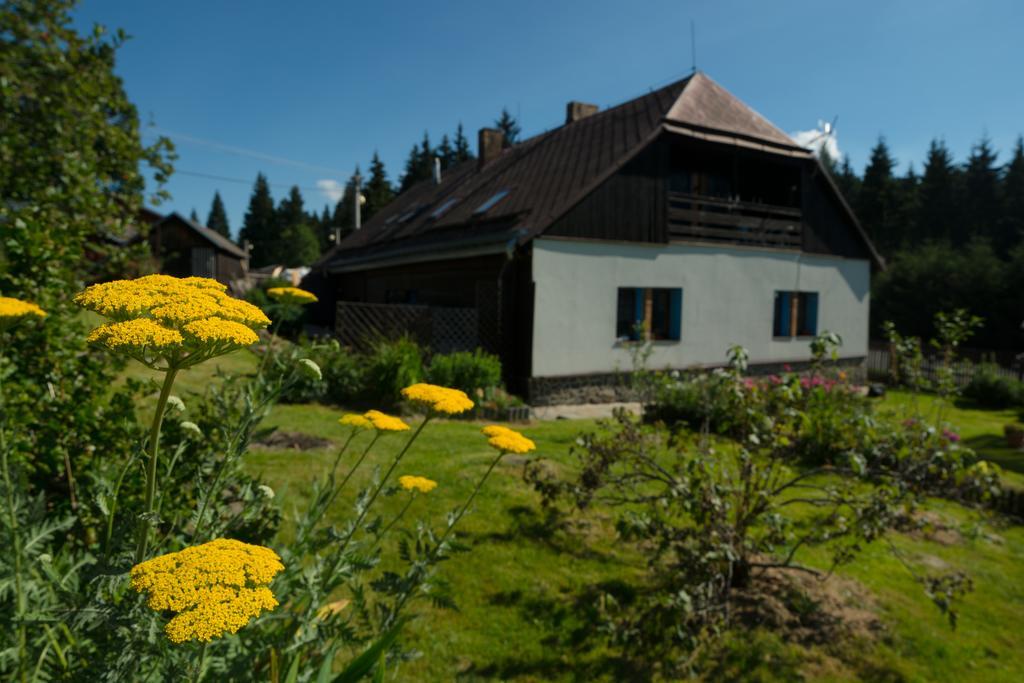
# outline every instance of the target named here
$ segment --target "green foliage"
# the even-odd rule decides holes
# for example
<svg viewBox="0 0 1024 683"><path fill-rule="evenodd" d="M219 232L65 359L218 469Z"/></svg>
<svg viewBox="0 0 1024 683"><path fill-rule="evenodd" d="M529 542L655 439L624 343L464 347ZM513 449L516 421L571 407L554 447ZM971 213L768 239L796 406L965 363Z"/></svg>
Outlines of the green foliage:
<svg viewBox="0 0 1024 683"><path fill-rule="evenodd" d="M227 213L219 192L215 192L206 222L207 227L226 237L230 238L230 228Z"/></svg>
<svg viewBox="0 0 1024 683"><path fill-rule="evenodd" d="M274 203L266 177L262 173L258 174L239 235L239 240L251 242L252 247L250 265L255 268L275 263L274 247L277 240L277 226Z"/></svg>
<svg viewBox="0 0 1024 683"><path fill-rule="evenodd" d="M268 374L280 373L289 363L288 358L292 356L311 359L319 366L323 378L321 382L306 378L296 382L281 396L285 403L302 403L321 401L337 405L354 406L368 404L364 359L341 346L337 341L332 339L328 341L300 339L298 343L290 347L282 362L273 364L268 370Z"/></svg>
<svg viewBox="0 0 1024 683"><path fill-rule="evenodd" d="M406 386L422 381L425 375L423 351L412 338L405 336L396 340L380 340L374 344L371 352L366 358L366 380L368 393L382 405L395 406L401 401L400 390Z"/></svg>
<svg viewBox="0 0 1024 683"><path fill-rule="evenodd" d="M518 142L521 131L521 127L515 117L512 116L506 107L503 107L499 118L495 120L494 126L504 134L503 146L506 148L511 146Z"/></svg>
<svg viewBox="0 0 1024 683"><path fill-rule="evenodd" d="M989 363L982 363L975 367L970 381L963 391L963 398L981 407L999 409L1010 408L1018 406L1024 406L1024 383L999 373L999 366Z"/></svg>
<svg viewBox="0 0 1024 683"><path fill-rule="evenodd" d="M455 352L448 354L436 354L431 360L426 373L427 380L434 384L460 389L473 398L483 395L484 391L500 386L502 369L499 357L479 349L472 352Z"/></svg>

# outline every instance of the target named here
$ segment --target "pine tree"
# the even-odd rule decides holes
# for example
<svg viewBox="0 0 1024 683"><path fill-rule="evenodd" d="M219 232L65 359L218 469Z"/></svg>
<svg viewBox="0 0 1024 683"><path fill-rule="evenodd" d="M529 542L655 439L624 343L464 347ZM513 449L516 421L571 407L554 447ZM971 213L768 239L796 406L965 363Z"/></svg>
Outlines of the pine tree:
<svg viewBox="0 0 1024 683"><path fill-rule="evenodd" d="M850 206L858 206L859 192L861 180L854 170L847 154L839 166L834 179L844 198Z"/></svg>
<svg viewBox="0 0 1024 683"><path fill-rule="evenodd" d="M1006 167L1003 179L1002 194L1004 198L1004 213L996 243L997 248L1001 254L1015 245L1024 245L1024 137L1018 137L1013 151L1013 155Z"/></svg>
<svg viewBox="0 0 1024 683"><path fill-rule="evenodd" d="M193 207L190 214L190 219L193 223L200 224L199 218L195 208Z"/></svg>
<svg viewBox="0 0 1024 683"><path fill-rule="evenodd" d="M400 191L403 192L415 184L432 176L433 159L435 152L431 146L428 134L425 130L421 143L413 147L406 162L405 171L401 181Z"/></svg>
<svg viewBox="0 0 1024 683"><path fill-rule="evenodd" d="M915 243L916 227L916 219L919 209L919 199L920 179L911 163L908 167L906 175L896 180L895 187L894 214L894 225L898 226L899 247L906 247Z"/></svg>
<svg viewBox="0 0 1024 683"><path fill-rule="evenodd" d="M441 161L442 168L447 169L451 167L455 164L455 151L451 143L447 134L444 134L440 144L437 149L437 155Z"/></svg>
<svg viewBox="0 0 1024 683"><path fill-rule="evenodd" d="M275 213L276 220L278 228L278 232L282 232L289 227L304 222L306 218L304 207L304 201L300 189L296 186L292 186L287 197L282 199Z"/></svg>
<svg viewBox="0 0 1024 683"><path fill-rule="evenodd" d="M519 141L519 135L521 131L521 127L516 120L510 113L507 108L503 108L500 117L495 122L495 127L504 133L504 142L503 147L507 148Z"/></svg>
<svg viewBox="0 0 1024 683"><path fill-rule="evenodd" d="M453 145L454 149L454 162L459 163L473 158L469 142L464 134L463 125L460 121L457 127Z"/></svg>
<svg viewBox="0 0 1024 683"><path fill-rule="evenodd" d="M895 161L890 154L884 138L880 137L878 141L871 151L870 159L865 171L858 198L857 213L866 230L878 248L885 254L892 252L892 248L901 242L900 227L896 225L896 188L893 173Z"/></svg>
<svg viewBox="0 0 1024 683"><path fill-rule="evenodd" d="M215 193L207 219L206 226L222 235L226 237L230 237L230 229L228 219L224 205L218 190Z"/></svg>
<svg viewBox="0 0 1024 683"><path fill-rule="evenodd" d="M252 267L259 267L274 263L273 245L276 235L276 220L274 204L266 177L261 172L257 177L239 237L243 242L247 241L252 244L251 263Z"/></svg>
<svg viewBox="0 0 1024 683"><path fill-rule="evenodd" d="M961 221L959 175L950 152L943 141L934 138L930 144L919 189L919 201L917 214L915 221L914 241L919 242L930 239L939 240L952 240L957 232Z"/></svg>
<svg viewBox="0 0 1024 683"><path fill-rule="evenodd" d="M289 195L280 202L275 215L277 227L274 247L275 261L290 267L309 265L320 255L320 245L317 235L304 208L304 201L298 186L293 186L290 190Z"/></svg>
<svg viewBox="0 0 1024 683"><path fill-rule="evenodd" d="M1000 176L996 161L998 154L992 150L990 142L986 136L973 146L964 169L964 195L963 199L964 219L961 224L965 230L955 237L956 244L963 244L975 237L992 238L996 235L1001 216Z"/></svg>
<svg viewBox="0 0 1024 683"><path fill-rule="evenodd" d="M386 169L375 150L370 166L370 177L364 186L363 193L367 200L362 209L362 220L367 221L394 199L394 190L387 176Z"/></svg>

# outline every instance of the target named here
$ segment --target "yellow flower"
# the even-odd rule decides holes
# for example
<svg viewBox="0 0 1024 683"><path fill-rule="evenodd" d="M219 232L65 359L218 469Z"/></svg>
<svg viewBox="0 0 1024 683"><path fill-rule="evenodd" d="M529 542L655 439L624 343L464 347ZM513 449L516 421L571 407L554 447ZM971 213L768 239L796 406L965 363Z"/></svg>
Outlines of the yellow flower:
<svg viewBox="0 0 1024 683"><path fill-rule="evenodd" d="M228 539L217 539L207 543L157 557L134 566L130 571L131 585L136 591L148 594L147 604L152 610L177 612L165 627L165 633L172 642L179 643L191 640L209 641L226 633L234 633L264 610L272 610L278 604L268 586L274 576L284 568L278 555L271 549Z"/></svg>
<svg viewBox="0 0 1024 683"><path fill-rule="evenodd" d="M484 433L490 437L488 441L490 446L500 451L520 454L524 454L533 451L536 447L534 442L521 434L513 430L495 425L496 426L484 427Z"/></svg>
<svg viewBox="0 0 1024 683"><path fill-rule="evenodd" d="M221 319L216 317L211 317L206 319L196 320L185 325L183 329L189 334L204 342L224 344L238 346L247 346L258 342L258 337L252 329L240 323Z"/></svg>
<svg viewBox="0 0 1024 683"><path fill-rule="evenodd" d="M154 348L158 349L180 345L183 341L182 335L176 330L165 327L150 319L141 318L119 322L107 323L95 329L88 335L87 340L94 343L99 343L113 350L119 350L128 349L141 351L147 348Z"/></svg>
<svg viewBox="0 0 1024 683"><path fill-rule="evenodd" d="M89 340L103 343L110 349L124 352L153 367L161 359L180 368L258 341L255 331L267 326L270 321L258 307L227 295L223 284L211 279L194 277L178 278L166 275L152 275L132 280L119 280L90 286L74 298L77 303L114 321L93 331Z"/></svg>
<svg viewBox="0 0 1024 683"><path fill-rule="evenodd" d="M319 301L314 294L300 288L292 287L274 287L267 290L268 296L283 303L290 303L303 305Z"/></svg>
<svg viewBox="0 0 1024 683"><path fill-rule="evenodd" d="M400 486L407 491L416 490L422 493L428 493L438 486L436 482L427 478L418 476L406 475L398 478Z"/></svg>
<svg viewBox="0 0 1024 683"><path fill-rule="evenodd" d="M346 414L339 419L338 422L343 425L351 426L358 429L373 429L373 423L364 416L356 414Z"/></svg>
<svg viewBox="0 0 1024 683"><path fill-rule="evenodd" d="M405 388L401 392L406 399L423 404L435 411L448 414L457 414L462 413L473 408L474 404L463 391L422 383L417 383Z"/></svg>
<svg viewBox="0 0 1024 683"><path fill-rule="evenodd" d="M377 431L392 431L396 432L410 430L409 426L399 418L391 416L376 410L370 410L363 415L372 425Z"/></svg>
<svg viewBox="0 0 1024 683"><path fill-rule="evenodd" d="M15 298L0 296L0 318L9 319L22 318L29 315L33 315L42 318L46 316L46 312L37 305L33 303L22 301Z"/></svg>

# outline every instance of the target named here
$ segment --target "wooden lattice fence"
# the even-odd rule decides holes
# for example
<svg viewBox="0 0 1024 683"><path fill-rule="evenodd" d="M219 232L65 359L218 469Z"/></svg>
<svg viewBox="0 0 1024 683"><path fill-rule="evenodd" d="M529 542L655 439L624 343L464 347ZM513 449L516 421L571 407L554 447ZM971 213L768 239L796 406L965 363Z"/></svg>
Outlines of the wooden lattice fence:
<svg viewBox="0 0 1024 683"><path fill-rule="evenodd" d="M341 342L359 350L366 350L374 341L382 339L392 340L407 334L436 354L464 350L472 350L481 346L488 347L483 341L481 318L476 308L441 307L407 304L375 304L338 301L335 332Z"/></svg>

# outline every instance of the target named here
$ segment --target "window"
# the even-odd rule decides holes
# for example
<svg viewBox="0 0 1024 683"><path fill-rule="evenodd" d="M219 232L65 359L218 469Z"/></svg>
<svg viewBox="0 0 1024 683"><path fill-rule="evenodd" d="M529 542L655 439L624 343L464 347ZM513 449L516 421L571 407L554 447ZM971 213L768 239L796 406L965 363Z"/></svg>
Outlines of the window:
<svg viewBox="0 0 1024 683"><path fill-rule="evenodd" d="M621 340L638 340L642 337L653 340L679 340L681 331L682 290L678 288L619 288L617 302L616 337Z"/></svg>
<svg viewBox="0 0 1024 683"><path fill-rule="evenodd" d="M776 291L774 300L773 337L813 336L817 334L818 298L818 292L784 292Z"/></svg>
<svg viewBox="0 0 1024 683"><path fill-rule="evenodd" d="M448 199L432 212L431 219L435 219L439 218L447 212L459 199L453 197Z"/></svg>
<svg viewBox="0 0 1024 683"><path fill-rule="evenodd" d="M504 189L494 194L476 209L473 211L474 215L480 215L485 213L509 194L510 190Z"/></svg>

